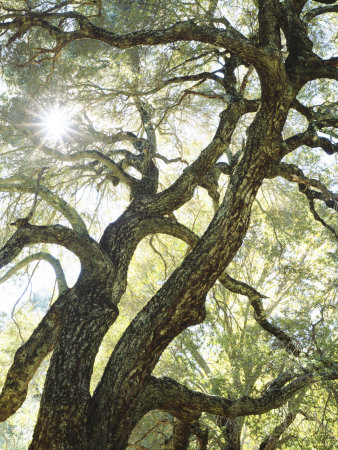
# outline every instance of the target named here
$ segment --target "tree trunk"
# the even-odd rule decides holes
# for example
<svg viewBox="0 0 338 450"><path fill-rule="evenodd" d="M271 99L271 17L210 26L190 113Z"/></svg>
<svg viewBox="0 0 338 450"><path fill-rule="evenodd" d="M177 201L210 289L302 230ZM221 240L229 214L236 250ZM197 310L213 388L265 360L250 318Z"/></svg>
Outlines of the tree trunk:
<svg viewBox="0 0 338 450"><path fill-rule="evenodd" d="M218 129L212 141L168 189L158 193L158 169L151 159L156 153L155 129L151 122L151 117L140 100L135 100L147 138L137 139L134 145L140 155L132 155L134 164L139 164L140 180L124 172L122 166L97 151L85 152L85 158L104 160L112 176L125 182L130 188L133 200L121 217L106 228L99 244L89 237L85 243L92 252L91 257L83 258L81 274L75 286L64 293L66 300L57 334L48 351L54 350L44 388L38 419L30 449L126 449L131 431L144 414L153 409L167 410L161 395L147 395L153 369L170 342L188 327L202 322L205 317L205 301L209 290L233 259L241 246L249 225L252 205L264 180L290 150L282 134L287 115L304 80L301 76L306 69L308 79L316 79L301 61L294 70L299 55L304 62L311 49L307 40L301 40L303 29L299 26L300 33L284 33L290 48L286 65L280 50L280 19L282 10L289 7L275 1L259 1L259 44L232 31L230 25L220 29L196 25L193 21L180 22L165 30L143 31L143 38L138 39L138 32L128 34L123 38L108 30L102 30L74 11L70 16L80 28L73 31L58 30L53 12L53 25L44 19L41 26L62 41L73 35L73 40L92 38L120 48L151 44L170 43L183 40L205 42L230 52L223 69L225 94L227 106L221 114ZM93 396L89 390L94 362L103 338L118 315L117 306L125 290L129 264L138 243L149 234L161 232L189 240L188 233L177 230L178 225L167 217L191 199L197 186L211 187L205 180L227 149L237 125L244 115L253 112L257 113L247 130L245 145L231 168L230 181L223 200L203 236L192 244L191 251L131 323L115 347ZM236 89L235 69L243 64L242 57L245 64L253 64L259 77L261 92L259 101L246 100ZM187 449L194 428L190 419L197 411L183 411L176 405L176 410L169 412L176 417L172 441L172 449ZM239 450L243 421L230 413L224 424L225 450ZM12 20L8 18L3 24L6 30L24 26L21 34L13 34L14 40L39 23L43 13L15 16ZM28 243L59 243L78 255L86 229L80 226L68 236L76 237L73 243L39 239ZM262 443L263 448L272 448L284 424ZM64 153L56 152L64 162L72 159ZM206 435L200 435L200 447L206 447ZM218 201L217 191L211 191L214 201ZM58 238L62 227L54 228ZM23 228L31 226L24 222Z"/></svg>
<svg viewBox="0 0 338 450"><path fill-rule="evenodd" d="M96 355L102 340L111 325L117 317L117 309L111 301L111 291L102 289L95 284L91 286L91 280L85 277L69 292L68 304L64 313L57 344L54 350L47 376L41 401L40 410L30 449L68 449L87 448L87 431L86 427L90 401L91 397L89 392L91 375Z"/></svg>
<svg viewBox="0 0 338 450"><path fill-rule="evenodd" d="M241 446L241 435L242 427L244 422L242 418L236 419L229 418L225 420L225 425L222 430L223 435L225 439L225 444L222 450L240 450Z"/></svg>
<svg viewBox="0 0 338 450"><path fill-rule="evenodd" d="M106 449L121 449L126 447L132 428L147 410L140 402L149 376L167 345L181 332L189 326L202 322L205 316L205 296L216 280L233 258L241 245L249 225L251 207L260 186L276 155L281 151L279 133L285 121L287 108L275 111L262 108L249 129L247 146L234 171L224 200L207 230L196 246L153 298L131 323L115 348L92 399L89 394L89 384L95 357L102 340L117 314L116 306L110 301L115 290L119 292L117 303L124 290L127 269L136 244L147 233L138 231L138 226L144 218L145 202L141 205L143 217L137 210L136 201L127 213L108 229L101 245L104 249L108 249L112 259L94 274L83 273L72 293L72 299L66 309L63 322L48 372L38 420L30 449L57 448L97 448L101 445ZM228 437L236 445L238 438L233 427ZM115 264L112 270L112 260ZM286 102L285 98L279 102Z"/></svg>

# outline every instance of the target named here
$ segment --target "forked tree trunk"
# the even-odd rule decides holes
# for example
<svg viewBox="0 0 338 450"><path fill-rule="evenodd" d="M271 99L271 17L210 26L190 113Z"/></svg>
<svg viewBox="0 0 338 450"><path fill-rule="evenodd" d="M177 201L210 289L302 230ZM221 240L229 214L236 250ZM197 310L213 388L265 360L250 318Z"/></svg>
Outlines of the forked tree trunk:
<svg viewBox="0 0 338 450"><path fill-rule="evenodd" d="M243 241L249 225L251 209L259 189L273 165L278 163L289 150L282 140L282 131L291 104L298 91L292 87L279 52L279 34L276 30L275 2L259 2L265 4L260 9L260 42L268 48L260 50L253 43L241 43L239 55L252 60L251 52L259 56L255 67L259 73L261 88L260 106L254 119L247 131L246 143L232 170L229 185L223 201L206 231L180 265L130 324L113 351L100 382L92 397L89 389L95 357L103 338L118 315L117 305L125 290L128 266L138 243L148 234L160 232L183 238L175 229L179 226L167 217L192 197L195 188L215 165L230 143L232 135L241 117L245 114L256 111L236 90L236 79L229 64L225 71L229 103L220 116L220 123L214 138L195 161L165 193L156 193L157 177L155 164L148 165L142 180L146 185L135 183L134 200L118 220L107 227L99 244L95 243L95 256L83 270L76 285L64 294L68 299L55 341L54 350L47 375L38 418L30 450L71 449L85 450L112 449L118 450L126 448L131 431L144 414L153 409L167 410L159 392L157 397L148 389L152 372L163 352L173 339L189 326L203 322L205 315L206 294L235 256ZM241 421L231 418L226 423L227 450L240 448ZM190 423L182 421L177 427L175 436L184 435L186 441L176 442L176 448L187 448L190 430ZM197 38L209 43L208 33L215 33L214 29L208 29ZM177 418L182 411L169 411ZM196 25L192 23L188 26L194 30Z"/></svg>
<svg viewBox="0 0 338 450"><path fill-rule="evenodd" d="M247 147L233 174L223 203L218 210L208 229L197 245L154 297L136 317L127 329L117 345L108 363L104 374L92 398L88 392L95 357L102 339L116 316L116 307L110 299L114 296L114 290L122 292L120 287L121 281L110 267L111 275L106 275L106 266L93 276L83 273L75 287L70 292L70 298L47 375L38 421L30 449L125 449L133 426L152 407L142 395L147 386L147 380L165 348L184 328L202 322L205 316L205 296L218 277L231 261L241 245L249 224L251 207L260 186L273 161L270 155L278 153L279 149L274 129L266 136L270 125L270 116L256 119L249 134ZM133 236L133 220L118 220L110 237L110 248L116 246L115 257L127 266L139 237L135 231L129 247L121 244L121 236ZM227 437L237 449L239 437L230 421ZM279 129L285 116L279 115ZM265 124L265 135L261 132Z"/></svg>

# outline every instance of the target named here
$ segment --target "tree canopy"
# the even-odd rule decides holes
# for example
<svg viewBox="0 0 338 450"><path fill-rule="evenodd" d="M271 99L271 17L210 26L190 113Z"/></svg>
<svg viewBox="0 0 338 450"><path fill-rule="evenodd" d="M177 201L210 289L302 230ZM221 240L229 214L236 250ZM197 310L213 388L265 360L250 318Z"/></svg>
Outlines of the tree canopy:
<svg viewBox="0 0 338 450"><path fill-rule="evenodd" d="M0 399L0 444L7 448L54 449L156 449L335 448L335 405L337 401L334 335L337 285L337 220L338 200L335 165L337 152L336 83L338 74L334 28L338 7L333 0L242 0L171 0L13 1L0 2L1 61L0 104L1 288L1 361L4 366Z"/></svg>

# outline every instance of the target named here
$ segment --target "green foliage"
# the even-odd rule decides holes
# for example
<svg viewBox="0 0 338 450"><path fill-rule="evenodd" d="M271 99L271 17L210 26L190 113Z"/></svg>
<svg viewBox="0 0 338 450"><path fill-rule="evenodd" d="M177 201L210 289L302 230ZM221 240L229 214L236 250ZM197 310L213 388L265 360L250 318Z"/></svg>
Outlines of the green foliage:
<svg viewBox="0 0 338 450"><path fill-rule="evenodd" d="M99 239L108 223L116 219L129 203L129 191L125 186L112 184L109 170L98 170L93 162L71 166L46 155L37 147L27 143L26 125L37 129L41 111L57 103L72 109L72 131L58 147L58 151L71 153L81 150L104 151L122 165L122 151L133 151L132 142L113 142L112 136L122 130L129 130L144 139L146 131L137 113L134 98L146 98L157 133L157 143L163 157L176 160L171 165L159 158L154 161L160 172L160 191L169 186L198 155L215 131L219 113L224 106L223 88L211 80L163 83L170 79L220 69L228 55L208 44L186 42L122 51L91 40L74 41L66 47L56 61L47 53L37 54L39 48L51 48L49 33L30 30L24 38L15 40L10 48L2 46L1 78L5 87L0 93L1 178L16 176L26 180L35 179L41 167L46 167L43 184L76 208L86 223L93 237ZM204 323L184 331L166 349L154 370L154 375L171 377L194 390L235 399L245 395L260 396L281 372L329 367L336 356L336 343L332 337L336 328L337 257L332 234L313 218L306 199L293 184L279 177L264 182L253 207L250 227L243 245L229 267L229 274L253 287L266 297L263 301L268 318L301 344L302 357L291 356L279 342L258 325L247 298L229 292L218 281L207 295L207 318ZM225 16L249 38L257 33L257 1L213 1L117 0L103 2L70 3L74 10L91 17L95 24L117 33L168 27L176 22L193 18L196 23L209 23L210 17ZM243 449L258 448L263 439L292 411L296 411L296 418L286 433L283 449L334 449L336 427L334 405L337 393L332 383L328 382L302 392L284 407L260 416L250 416L237 420L242 432ZM138 246L128 271L128 287L119 307L119 319L105 337L97 357L91 383L92 393L99 381L109 356L130 322L181 263L190 250L181 240L162 235L144 239ZM56 299L56 289L52 284L35 295L25 294L12 314L0 313L1 365L0 386L22 340L27 339L48 307ZM25 449L30 441L47 366L46 361L31 382L28 398L21 410L0 427L0 448ZM318 179L330 190L335 191L337 167L321 150L302 147L286 157L283 161L300 166L308 178ZM156 449L171 435L173 419L169 414L153 411L145 416L135 429L130 440L130 444ZM205 189L198 187L192 199L175 213L176 218L200 236L207 228L214 214L213 203ZM0 194L2 208L0 239L4 244L14 230L7 226L17 218L26 216L32 206L32 194L14 191ZM334 102L333 82L317 80L306 84L297 99L325 113L325 106ZM333 38L318 17L310 28L316 51L321 57L330 58L334 45ZM200 422L209 428L209 449L225 446L224 428L215 416L204 414ZM66 223L62 214L39 200L33 223ZM247 114L237 126L229 149L234 155L245 143L247 126L253 121L253 114ZM77 259L50 246L40 245L60 258L70 281L76 280L78 266ZM305 118L292 109L284 130L284 138L303 131L307 125ZM260 92L258 76L253 72L245 92L247 99L256 99ZM329 223L334 223L334 212L316 203L320 216ZM222 199L229 179L221 174L219 185ZM237 84L241 85L247 69L244 65L238 67ZM27 8L26 1L6 1L8 7ZM10 282L11 289L23 290L15 275ZM56 2L32 2L32 6L47 8ZM35 270L30 267L19 272L28 274L28 287ZM323 128L322 134L333 138L330 129Z"/></svg>

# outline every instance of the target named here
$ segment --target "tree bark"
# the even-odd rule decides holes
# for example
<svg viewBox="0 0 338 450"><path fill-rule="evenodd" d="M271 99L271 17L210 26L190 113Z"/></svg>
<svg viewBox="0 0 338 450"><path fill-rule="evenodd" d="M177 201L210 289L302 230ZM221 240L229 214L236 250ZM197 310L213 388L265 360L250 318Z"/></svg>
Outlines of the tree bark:
<svg viewBox="0 0 338 450"><path fill-rule="evenodd" d="M30 449L54 449L87 448L87 436L86 429L88 412L91 398L89 392L91 375L96 355L102 340L111 325L117 317L117 308L111 301L111 290L104 287L110 282L98 285L91 280L85 279L78 283L73 296L69 296L69 302L64 311L62 323L47 375L40 406L40 410Z"/></svg>
<svg viewBox="0 0 338 450"><path fill-rule="evenodd" d="M135 102L148 138L137 139L133 145L139 154L124 160L125 166L137 166L142 176L141 181L128 174L120 164L98 151L81 151L70 154L54 151L43 145L39 147L44 153L67 162L91 159L102 165L116 183L122 182L129 187L133 200L119 219L107 226L99 243L90 238L84 222L72 208L46 188L41 187L41 196L61 212L74 229L59 225L39 227L16 221L18 229L0 252L1 266L9 263L25 246L37 243L50 243L64 246L80 258L81 272L76 286L63 292L56 306L52 307L39 329L29 341L30 349L25 358L19 350L5 386L3 399L10 401L17 388L19 402L12 401L2 417L12 413L26 395L28 383L43 357L53 350L42 397L39 414L30 449L125 449L133 427L147 412L157 408L168 411L176 417L172 441L172 449L186 449L194 429L192 420L203 411L227 417L225 424L226 449L240 449L241 420L236 417L248 414L256 414L281 405L290 396L316 377L311 374L304 374L292 383L292 375L275 381L274 389L268 390L260 399L243 397L235 401L195 393L166 380L155 380L151 374L163 352L172 340L188 327L202 322L205 318L205 301L209 290L231 262L241 246L249 226L252 205L265 178L282 173L294 181L295 173L278 164L286 154L303 144L314 146L318 143L329 152L335 152L335 146L323 138L318 141L315 128L283 141L282 132L289 111L301 87L308 81L321 76L336 78L337 72L331 63L327 63L312 52L312 45L300 16L304 1L297 1L258 0L259 43L242 35L226 21L226 28L196 24L192 21L178 22L163 30L146 30L120 35L97 26L77 11L59 11L57 5L47 12L14 10L0 21L1 33L13 32L9 44L30 30L40 27L56 40L56 56L69 42L85 39L96 40L120 49L144 45L166 44L181 41L195 41L224 49L232 55L225 57L223 86L228 105L221 114L218 128L212 141L168 189L158 193L158 169L151 159L156 153L155 129L145 106L138 98ZM118 304L126 288L129 263L139 242L147 235L161 232L194 242L193 249L131 323L115 347L94 394L90 395L89 387L95 358L102 340L118 315ZM246 141L238 158L231 162L230 181L223 200L203 236L197 240L188 229L166 217L191 199L198 184L207 187L217 204L219 196L210 184L210 174L227 150L236 127L243 115L258 111L247 130ZM261 86L261 100L247 101L237 89L234 71L242 64L255 66ZM260 323L297 354L298 350L288 336L265 320L259 294L232 279L227 280L236 292L248 292ZM16 182L1 186L11 192L32 192L34 185ZM285 63L280 48L280 28L286 37L289 54ZM34 338L49 340L41 348L41 355L35 356ZM207 436L195 430L201 448L206 448ZM316 194L327 202L333 201L327 190ZM296 182L308 184L312 182L297 173ZM63 27L69 20L74 25L67 32ZM128 140L136 138L133 134L127 133ZM23 377L22 383L17 382L18 375ZM28 366L19 367L23 360Z"/></svg>
<svg viewBox="0 0 338 450"><path fill-rule="evenodd" d="M115 348L91 401L89 393L89 382L96 353L103 337L117 315L110 299L114 291L119 291L118 300L126 288L118 289L117 284L125 282L129 261L142 234L138 229L142 220L139 212L133 213L134 206L109 229L101 243L101 247L108 250L115 263L115 267L109 279L102 276L99 284L84 276L79 280L75 298L66 310L65 318L48 372L38 420L31 448L46 448L52 441L54 448L97 448L101 446L108 449L125 448L133 427L140 418L140 411L137 405L150 375L160 356L171 340L187 327L201 322L205 315L205 297L209 289L231 261L241 244L248 228L252 203L264 178L281 152L280 136L289 106L294 101L287 88L278 101L264 103L248 131L248 141L242 157L235 168L224 200L204 236L153 298L136 317L126 331Z"/></svg>

